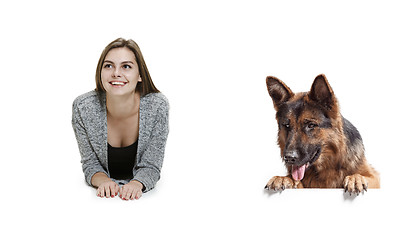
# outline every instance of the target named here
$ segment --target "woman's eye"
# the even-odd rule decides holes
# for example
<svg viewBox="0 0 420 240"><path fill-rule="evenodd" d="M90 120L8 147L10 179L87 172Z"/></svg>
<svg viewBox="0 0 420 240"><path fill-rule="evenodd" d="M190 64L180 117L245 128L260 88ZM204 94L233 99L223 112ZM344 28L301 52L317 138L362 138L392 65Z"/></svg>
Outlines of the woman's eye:
<svg viewBox="0 0 420 240"><path fill-rule="evenodd" d="M112 68L112 65L110 64L106 64L102 67L105 68Z"/></svg>
<svg viewBox="0 0 420 240"><path fill-rule="evenodd" d="M127 65L123 65L123 68L126 69L131 69L132 67L131 66L126 64Z"/></svg>

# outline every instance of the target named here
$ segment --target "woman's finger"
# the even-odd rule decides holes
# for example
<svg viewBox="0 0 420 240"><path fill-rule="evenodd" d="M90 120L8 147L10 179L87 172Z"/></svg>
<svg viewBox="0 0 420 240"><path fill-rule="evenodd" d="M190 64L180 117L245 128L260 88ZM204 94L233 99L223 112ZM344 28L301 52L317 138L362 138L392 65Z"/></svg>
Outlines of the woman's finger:
<svg viewBox="0 0 420 240"><path fill-rule="evenodd" d="M119 188L118 184L114 183L112 187L111 185L111 197L113 197L117 195L118 193Z"/></svg>
<svg viewBox="0 0 420 240"><path fill-rule="evenodd" d="M120 187L118 191L119 197L122 198L122 187Z"/></svg>
<svg viewBox="0 0 420 240"><path fill-rule="evenodd" d="M111 185L110 184L106 184L105 187L105 194L106 198L109 198L111 196L110 191Z"/></svg>
<svg viewBox="0 0 420 240"><path fill-rule="evenodd" d="M123 200L126 200L127 191L127 187L125 185L121 187L120 196Z"/></svg>
<svg viewBox="0 0 420 240"><path fill-rule="evenodd" d="M134 194L133 191L134 193L134 188L131 186L130 186L127 192L127 201L129 199L133 200L134 199L134 195L133 197Z"/></svg>
<svg viewBox="0 0 420 240"><path fill-rule="evenodd" d="M102 198L104 197L104 187L103 186L99 186L98 191L98 196Z"/></svg>
<svg viewBox="0 0 420 240"><path fill-rule="evenodd" d="M141 197L142 193L142 192L140 189L137 193L135 198L138 199Z"/></svg>
<svg viewBox="0 0 420 240"><path fill-rule="evenodd" d="M134 198L137 193L137 192L135 188L131 188L131 191L129 191L129 195L128 196L130 200L134 200Z"/></svg>

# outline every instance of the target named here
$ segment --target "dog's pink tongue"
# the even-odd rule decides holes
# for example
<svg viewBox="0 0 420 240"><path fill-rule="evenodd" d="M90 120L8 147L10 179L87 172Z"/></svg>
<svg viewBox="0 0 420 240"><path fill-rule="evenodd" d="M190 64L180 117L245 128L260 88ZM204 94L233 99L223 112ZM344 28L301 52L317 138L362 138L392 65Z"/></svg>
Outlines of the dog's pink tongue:
<svg viewBox="0 0 420 240"><path fill-rule="evenodd" d="M303 179L305 173L306 167L305 163L304 165L300 166L292 166L292 177L295 181L299 181Z"/></svg>

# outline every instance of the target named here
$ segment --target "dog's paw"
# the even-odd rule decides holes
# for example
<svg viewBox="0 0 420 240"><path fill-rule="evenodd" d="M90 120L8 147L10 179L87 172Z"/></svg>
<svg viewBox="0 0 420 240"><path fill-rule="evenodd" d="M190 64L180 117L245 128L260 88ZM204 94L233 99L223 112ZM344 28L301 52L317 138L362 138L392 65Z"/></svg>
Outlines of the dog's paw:
<svg viewBox="0 0 420 240"><path fill-rule="evenodd" d="M295 184L293 180L292 179L288 177L275 176L270 179L265 187L265 189L277 191L280 190L284 190L287 188L295 188Z"/></svg>
<svg viewBox="0 0 420 240"><path fill-rule="evenodd" d="M345 192L349 192L350 195L354 194L358 195L364 191L367 191L368 186L368 182L365 178L365 177L359 174L355 174L353 175L352 175L345 177L344 182L344 190Z"/></svg>

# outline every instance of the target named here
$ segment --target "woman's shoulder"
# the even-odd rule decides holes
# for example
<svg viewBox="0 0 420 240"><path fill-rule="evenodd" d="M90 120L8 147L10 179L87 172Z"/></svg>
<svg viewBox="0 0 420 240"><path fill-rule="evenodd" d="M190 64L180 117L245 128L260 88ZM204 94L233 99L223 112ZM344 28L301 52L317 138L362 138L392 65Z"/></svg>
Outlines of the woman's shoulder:
<svg viewBox="0 0 420 240"><path fill-rule="evenodd" d="M102 94L101 94L94 90L93 90L79 96L74 100L73 105L74 107L79 106L77 107L81 107L89 105L89 106L96 105L100 105L100 103L103 97Z"/></svg>
<svg viewBox="0 0 420 240"><path fill-rule="evenodd" d="M106 115L106 108L105 103L106 99L105 95L94 90L89 92L88 92L81 95L76 98L73 103L73 118L89 119L89 122L93 123L94 125L102 121Z"/></svg>
<svg viewBox="0 0 420 240"><path fill-rule="evenodd" d="M144 96L143 96L141 100L146 102L149 104L159 106L165 108L169 108L169 104L168 100L165 95L159 92L157 93L150 93Z"/></svg>

